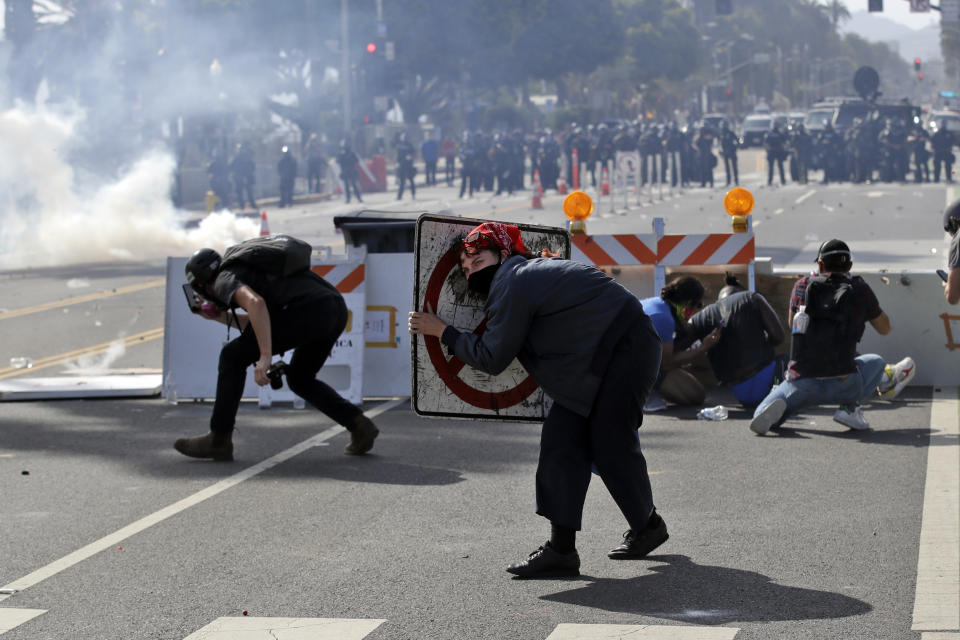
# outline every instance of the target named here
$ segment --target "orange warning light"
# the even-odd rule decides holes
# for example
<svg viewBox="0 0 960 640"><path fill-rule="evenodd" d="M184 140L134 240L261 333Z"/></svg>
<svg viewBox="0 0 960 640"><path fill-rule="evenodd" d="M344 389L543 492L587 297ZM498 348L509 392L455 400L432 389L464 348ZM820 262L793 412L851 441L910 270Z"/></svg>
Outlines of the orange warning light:
<svg viewBox="0 0 960 640"><path fill-rule="evenodd" d="M568 219L576 222L586 220L593 212L593 201L587 193L578 190L572 192L564 198L563 206L563 210Z"/></svg>
<svg viewBox="0 0 960 640"><path fill-rule="evenodd" d="M754 199L750 191L741 187L736 187L728 191L723 200L725 211L731 216L749 216L754 206Z"/></svg>

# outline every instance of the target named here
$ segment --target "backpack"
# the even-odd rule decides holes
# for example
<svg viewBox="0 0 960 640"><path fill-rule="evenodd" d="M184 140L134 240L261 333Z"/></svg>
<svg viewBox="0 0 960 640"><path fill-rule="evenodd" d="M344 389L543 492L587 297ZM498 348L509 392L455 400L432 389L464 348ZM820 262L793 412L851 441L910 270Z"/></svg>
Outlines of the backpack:
<svg viewBox="0 0 960 640"><path fill-rule="evenodd" d="M858 318L854 304L853 279L844 275L833 274L813 276L808 282L804 295L805 312L810 318L805 333L794 333L791 348L791 359L797 372L806 377L824 377L842 375L856 371L856 347L862 332L863 321Z"/></svg>
<svg viewBox="0 0 960 640"><path fill-rule="evenodd" d="M220 270L235 265L242 265L274 277L286 277L309 269L312 252L312 246L299 239L285 235L273 235L249 239L227 249L224 255Z"/></svg>

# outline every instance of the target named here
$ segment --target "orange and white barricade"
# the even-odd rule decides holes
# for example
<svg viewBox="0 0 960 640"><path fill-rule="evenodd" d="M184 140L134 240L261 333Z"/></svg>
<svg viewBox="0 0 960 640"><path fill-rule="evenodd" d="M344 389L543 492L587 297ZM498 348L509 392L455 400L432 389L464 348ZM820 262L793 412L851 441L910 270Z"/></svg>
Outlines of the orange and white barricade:
<svg viewBox="0 0 960 640"><path fill-rule="evenodd" d="M666 283L666 267L715 268L739 264L748 268L748 289L755 290L755 239L751 227L744 233L688 234L669 235L664 233L664 220L657 217L654 221L654 234L572 235L571 259L610 270L630 289L639 294L652 289L651 295L656 295ZM623 267L647 267L641 273Z"/></svg>

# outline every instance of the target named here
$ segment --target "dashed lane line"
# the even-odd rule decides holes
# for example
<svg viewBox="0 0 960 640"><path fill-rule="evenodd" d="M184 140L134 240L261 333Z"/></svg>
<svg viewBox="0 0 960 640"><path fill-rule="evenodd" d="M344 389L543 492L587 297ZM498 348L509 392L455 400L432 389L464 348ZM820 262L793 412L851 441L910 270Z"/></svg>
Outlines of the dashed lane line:
<svg viewBox="0 0 960 640"><path fill-rule="evenodd" d="M167 506L40 568L25 576L0 587L0 602L61 572L68 569L100 552L113 547L127 539L155 525L207 500L296 456L324 442L345 431L343 427L336 425L306 440L172 504ZM367 416L372 418L409 401L408 397L385 402L366 412Z"/></svg>
<svg viewBox="0 0 960 640"><path fill-rule="evenodd" d="M240 638L248 640L361 640L378 628L386 619L298 618L253 617L222 617L183 639L185 640L236 640Z"/></svg>
<svg viewBox="0 0 960 640"><path fill-rule="evenodd" d="M0 635L1 635L24 623L46 612L46 610L34 609L0 608Z"/></svg>
<svg viewBox="0 0 960 640"><path fill-rule="evenodd" d="M811 189L811 190L797 198L795 201L795 204L800 204L812 196L816 193L816 189Z"/></svg>
<svg viewBox="0 0 960 640"><path fill-rule="evenodd" d="M941 631L960 632L960 403L957 386L934 389L931 410L926 477L918 559L916 587L912 629L916 631Z"/></svg>
<svg viewBox="0 0 960 640"><path fill-rule="evenodd" d="M545 640L611 640L625 638L632 640L733 640L740 628L724 627L648 625L577 624L560 624Z"/></svg>

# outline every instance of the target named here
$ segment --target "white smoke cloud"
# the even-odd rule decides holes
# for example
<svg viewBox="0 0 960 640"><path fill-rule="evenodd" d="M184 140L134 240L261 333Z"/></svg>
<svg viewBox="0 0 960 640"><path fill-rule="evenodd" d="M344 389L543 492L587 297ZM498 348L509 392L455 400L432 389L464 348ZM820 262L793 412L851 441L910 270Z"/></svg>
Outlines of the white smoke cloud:
<svg viewBox="0 0 960 640"><path fill-rule="evenodd" d="M173 207L170 196L176 161L168 151L149 151L112 181L81 185L67 159L81 116L75 112L59 113L47 109L33 110L18 108L0 112L0 268L5 270L104 261L128 260L141 262L160 260L169 255L188 255L199 247L211 247L219 250L242 239L257 235L258 221L238 218L226 211L207 216L197 228L184 229L185 214Z"/></svg>

